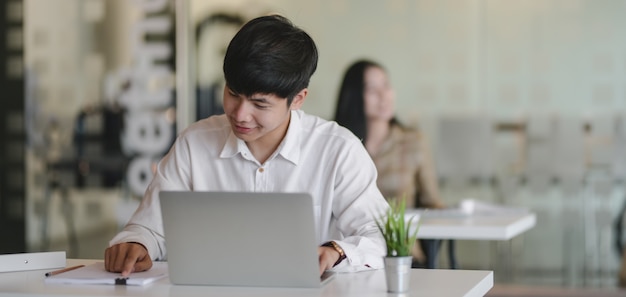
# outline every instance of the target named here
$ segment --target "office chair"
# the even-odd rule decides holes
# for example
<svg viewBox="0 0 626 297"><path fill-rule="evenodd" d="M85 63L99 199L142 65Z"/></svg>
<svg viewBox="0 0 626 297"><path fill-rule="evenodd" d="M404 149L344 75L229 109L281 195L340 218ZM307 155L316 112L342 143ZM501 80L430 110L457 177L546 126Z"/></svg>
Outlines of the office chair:
<svg viewBox="0 0 626 297"><path fill-rule="evenodd" d="M112 106L98 106L100 107L86 108L82 109L76 117L74 135L74 144L76 155L76 164L75 169L76 187L81 188L88 187L88 178L97 175L99 181L97 186L105 188L112 188L118 186L124 179L127 166L129 162L129 158L122 152L120 136L123 126L123 110ZM91 118L99 122L96 128L89 128L88 122Z"/></svg>
<svg viewBox="0 0 626 297"><path fill-rule="evenodd" d="M494 132L493 121L489 116L460 113L461 114L449 114L439 117L437 124L438 131L436 140L437 146L436 160L440 183L451 188L458 186L475 185L493 187L495 166L494 156ZM420 244L425 252L427 260L426 268L434 268L437 259L437 255L443 240L421 240ZM455 252L455 240L446 240L448 248L447 252L451 269L458 268Z"/></svg>
<svg viewBox="0 0 626 297"><path fill-rule="evenodd" d="M66 150L61 157L50 158L46 161L47 173L47 179L44 197L44 214L41 221L42 250L47 250L50 244L48 236L48 213L54 193L58 193L61 200L61 209L67 230L69 248L68 255L74 257L78 254L79 247L76 227L74 219L75 206L70 197L70 188L75 187L80 189L89 187L112 188L119 186L125 187L124 178L129 159L122 152L120 141L120 134L123 128L123 111L114 107L105 106L89 107L80 110L74 121L72 150Z"/></svg>

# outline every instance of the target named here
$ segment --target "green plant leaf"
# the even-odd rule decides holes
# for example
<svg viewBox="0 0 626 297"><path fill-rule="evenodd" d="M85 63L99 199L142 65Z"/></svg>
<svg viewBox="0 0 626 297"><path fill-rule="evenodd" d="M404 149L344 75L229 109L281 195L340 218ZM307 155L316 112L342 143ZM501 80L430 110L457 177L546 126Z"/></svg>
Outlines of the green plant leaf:
<svg viewBox="0 0 626 297"><path fill-rule="evenodd" d="M411 250L417 239L417 234L420 224L418 221L416 228L411 233L411 227L413 224L415 217L411 217L407 222L405 219L406 204L405 199L400 199L399 203L396 198L392 198L389 203L390 206L385 213L379 215L375 221L385 240L387 248L387 256L411 256Z"/></svg>

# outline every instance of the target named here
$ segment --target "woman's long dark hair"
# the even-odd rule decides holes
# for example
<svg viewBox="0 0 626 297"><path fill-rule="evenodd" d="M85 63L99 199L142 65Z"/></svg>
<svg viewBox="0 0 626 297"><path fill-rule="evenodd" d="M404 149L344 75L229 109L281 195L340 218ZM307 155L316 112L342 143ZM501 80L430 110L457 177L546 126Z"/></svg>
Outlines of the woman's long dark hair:
<svg viewBox="0 0 626 297"><path fill-rule="evenodd" d="M368 60L359 60L351 65L345 73L340 89L338 97L334 120L339 124L349 129L365 144L367 133L364 102L364 89L365 85L364 78L364 74L367 69L371 67L376 67L384 70L385 68L375 62ZM399 124L395 117L391 120L390 124Z"/></svg>

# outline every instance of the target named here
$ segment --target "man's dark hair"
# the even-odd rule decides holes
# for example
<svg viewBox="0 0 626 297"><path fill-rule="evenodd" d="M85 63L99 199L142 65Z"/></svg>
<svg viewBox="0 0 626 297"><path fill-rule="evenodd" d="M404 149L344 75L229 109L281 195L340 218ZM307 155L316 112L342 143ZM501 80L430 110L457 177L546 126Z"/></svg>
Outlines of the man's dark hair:
<svg viewBox="0 0 626 297"><path fill-rule="evenodd" d="M317 66L318 54L316 46L311 37L305 32L291 23L287 18L277 15L257 17L245 24L230 42L225 56L223 68L227 86L236 93L246 96L250 96L257 93L277 95L282 98L287 98L287 104L290 105L295 95L308 86L310 78L315 71Z"/></svg>

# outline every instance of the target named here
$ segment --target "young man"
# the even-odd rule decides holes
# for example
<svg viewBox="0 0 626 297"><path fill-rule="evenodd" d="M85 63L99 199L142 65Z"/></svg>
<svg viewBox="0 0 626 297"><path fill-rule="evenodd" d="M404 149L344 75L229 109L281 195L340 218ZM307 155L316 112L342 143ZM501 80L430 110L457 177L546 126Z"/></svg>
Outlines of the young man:
<svg viewBox="0 0 626 297"><path fill-rule="evenodd" d="M284 192L309 192L314 200L318 237L322 240L318 249L320 272L335 267L335 271L355 271L381 268L386 245L372 217L378 211L384 211L388 206L376 185L377 172L371 159L361 143L351 132L335 123L299 111L307 95L310 77L316 69L318 56L315 44L308 34L295 26L284 17L274 15L253 19L242 27L229 44L223 65L226 84L224 91L224 115L213 116L195 123L182 132L167 155L162 159L142 202L123 231L113 238L105 252L105 266L108 271L120 272L125 276L134 271L142 271L150 268L153 260L165 260L167 256L158 196L161 190Z"/></svg>

